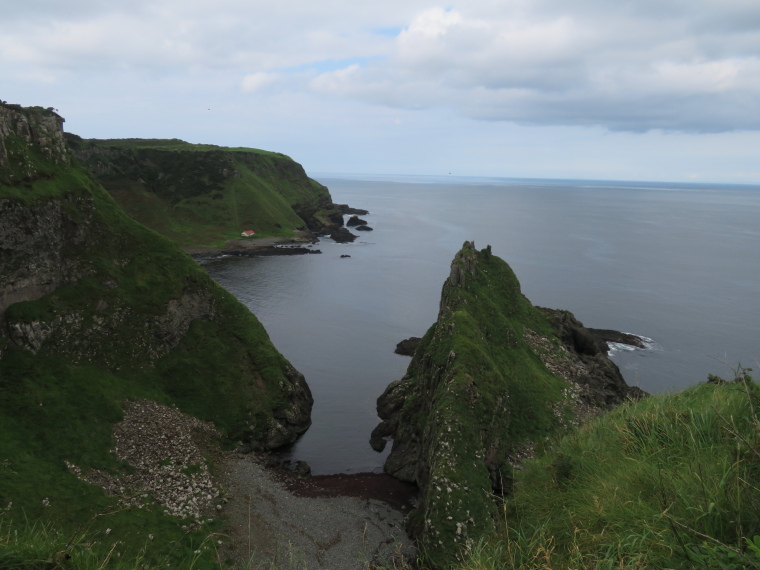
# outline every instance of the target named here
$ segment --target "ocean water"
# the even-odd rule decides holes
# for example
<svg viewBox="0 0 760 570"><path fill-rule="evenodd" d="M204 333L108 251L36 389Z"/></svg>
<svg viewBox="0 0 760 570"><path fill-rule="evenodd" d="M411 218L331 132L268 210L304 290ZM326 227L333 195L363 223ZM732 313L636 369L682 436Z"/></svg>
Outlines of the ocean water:
<svg viewBox="0 0 760 570"><path fill-rule="evenodd" d="M410 358L394 354L395 343L410 336L421 336L436 319L440 292L453 257L465 240L473 240L479 249L491 244L493 253L508 262L520 280L523 292L534 304L570 310L587 326L635 333L653 340L648 350L615 350L612 356L628 382L652 393L676 391L705 380L708 373L729 376L736 365L760 368L760 188L741 186L452 178L347 179L334 176L317 176L330 190L334 201L371 211L366 218L375 231L362 233L354 244L337 244L326 238L317 245L322 255L257 258L227 258L203 263L208 273L250 308L263 323L276 347L305 375L315 397L312 427L284 456L307 461L315 474L379 471L385 458L368 447L369 434L376 424L375 402L389 382L402 377Z"/></svg>

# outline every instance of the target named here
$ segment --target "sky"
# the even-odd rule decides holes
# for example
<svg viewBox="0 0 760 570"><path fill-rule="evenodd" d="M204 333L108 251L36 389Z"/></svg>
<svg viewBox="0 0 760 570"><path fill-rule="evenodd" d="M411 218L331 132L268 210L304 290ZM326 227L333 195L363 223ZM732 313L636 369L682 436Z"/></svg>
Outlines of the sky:
<svg viewBox="0 0 760 570"><path fill-rule="evenodd" d="M402 174L760 184L760 1L752 0L454 0L446 4L430 0L285 0L262 2L258 0L29 0L5 3L0 24L0 99L13 103L54 107L66 120L65 129L86 138L178 138L195 143L253 147L285 153L301 163L309 173Z"/></svg>

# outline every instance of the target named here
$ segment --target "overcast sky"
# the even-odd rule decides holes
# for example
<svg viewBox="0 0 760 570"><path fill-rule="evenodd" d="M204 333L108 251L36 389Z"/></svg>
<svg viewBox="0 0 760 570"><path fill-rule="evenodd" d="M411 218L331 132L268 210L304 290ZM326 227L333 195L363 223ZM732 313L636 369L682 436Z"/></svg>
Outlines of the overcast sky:
<svg viewBox="0 0 760 570"><path fill-rule="evenodd" d="M282 152L302 163L309 173L449 174L483 176L760 183L760 0L455 0L437 5L434 0L279 0L27 0L4 3L0 25L0 98L8 102L57 108L66 119L65 129L88 138L162 137L227 146L247 146Z"/></svg>

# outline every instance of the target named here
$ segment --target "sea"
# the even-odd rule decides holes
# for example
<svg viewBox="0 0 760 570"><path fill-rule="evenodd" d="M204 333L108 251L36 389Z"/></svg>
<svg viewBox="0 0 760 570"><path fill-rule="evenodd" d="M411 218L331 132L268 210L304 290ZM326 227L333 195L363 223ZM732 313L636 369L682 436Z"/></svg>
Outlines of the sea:
<svg viewBox="0 0 760 570"><path fill-rule="evenodd" d="M252 310L266 328L275 346L305 376L314 396L313 425L299 441L281 453L285 460L308 462L314 474L380 472L386 453L375 453L369 445L370 433L377 423L376 400L390 382L403 376L411 358L394 354L396 343L411 336L421 336L436 321L441 289L455 254L469 240L480 249L488 246L514 269L525 295L536 305L569 310L588 327L614 329L648 338L646 350L616 346L611 354L627 382L653 394L675 392L704 381L709 373L731 378L738 367L756 368L755 377L760 378L760 187L731 185L406 176L384 177L327 174L314 177L329 188L334 202L368 210L367 221L373 232L357 232L356 242L342 245L324 237L314 247L322 254L258 258L230 257L202 262L208 273Z"/></svg>

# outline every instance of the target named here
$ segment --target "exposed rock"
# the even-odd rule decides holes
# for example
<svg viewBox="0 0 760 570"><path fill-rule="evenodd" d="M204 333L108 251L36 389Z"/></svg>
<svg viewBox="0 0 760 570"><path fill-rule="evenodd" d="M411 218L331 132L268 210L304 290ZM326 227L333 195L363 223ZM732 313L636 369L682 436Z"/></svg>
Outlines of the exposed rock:
<svg viewBox="0 0 760 570"><path fill-rule="evenodd" d="M373 228L370 227L366 225L361 225L354 228L358 231L373 231Z"/></svg>
<svg viewBox="0 0 760 570"><path fill-rule="evenodd" d="M350 226L349 227L353 226L366 225L368 222L364 220L359 218L357 215L352 215L346 223L346 226Z"/></svg>
<svg viewBox="0 0 760 570"><path fill-rule="evenodd" d="M307 462L303 461L297 461L296 465L294 470L296 474L303 477L311 475L311 469Z"/></svg>
<svg viewBox="0 0 760 570"><path fill-rule="evenodd" d="M340 255L340 258L350 258L351 256L347 254L344 254Z"/></svg>
<svg viewBox="0 0 760 570"><path fill-rule="evenodd" d="M395 353L406 356L412 356L419 345L422 339L418 337L410 337L410 338L403 340L396 345Z"/></svg>
<svg viewBox="0 0 760 570"><path fill-rule="evenodd" d="M118 496L122 504L143 509L149 497L163 506L167 513L183 518L207 519L216 513L214 507L221 492L210 475L203 448L211 441L217 448L222 437L212 424L184 414L177 409L146 400L124 403L124 419L114 427L115 446L113 452L117 459L123 461L133 468L132 473L116 476L97 470L84 472L77 466L67 461L68 468L81 479L101 487L110 495Z"/></svg>
<svg viewBox="0 0 760 570"><path fill-rule="evenodd" d="M576 360L582 364L584 372L573 379L584 387L583 399L586 403L608 409L629 398L637 399L647 394L637 387L628 386L618 368L607 356L608 347L602 336L593 329L588 329L568 311L554 309L540 308L549 318L556 332L557 337L562 341L569 354L574 355ZM616 331L605 331L608 337L624 338L623 333L611 334ZM626 335L637 339L635 335Z"/></svg>
<svg viewBox="0 0 760 570"><path fill-rule="evenodd" d="M627 345L642 349L646 349L648 346L646 340L642 337L637 335L606 329L598 329L591 328L586 329L602 340L607 344L607 350L609 350L609 343L614 343Z"/></svg>
<svg viewBox="0 0 760 570"><path fill-rule="evenodd" d="M0 260L0 322L6 308L14 303L39 299L61 285L75 282L80 278L93 273L92 267L78 256L77 252L93 235L93 218L94 204L92 200L82 196L67 195L61 199L50 199L38 200L33 203L19 200L0 199L0 242L2 249Z"/></svg>
<svg viewBox="0 0 760 570"><path fill-rule="evenodd" d="M341 243L349 243L354 241L358 237L351 233L348 229L344 228L339 228L331 233L329 237L336 242Z"/></svg>
<svg viewBox="0 0 760 570"><path fill-rule="evenodd" d="M365 215L369 215L369 211L364 209L355 208L351 207L346 204L335 204L334 206L345 215L359 215L357 216Z"/></svg>
<svg viewBox="0 0 760 570"><path fill-rule="evenodd" d="M34 154L38 153L53 165L70 163L70 157L64 140L62 126L64 119L51 108L34 107L28 108L0 102L0 183L15 185L49 176L52 170L43 163L34 159ZM12 137L21 142L14 141Z"/></svg>

